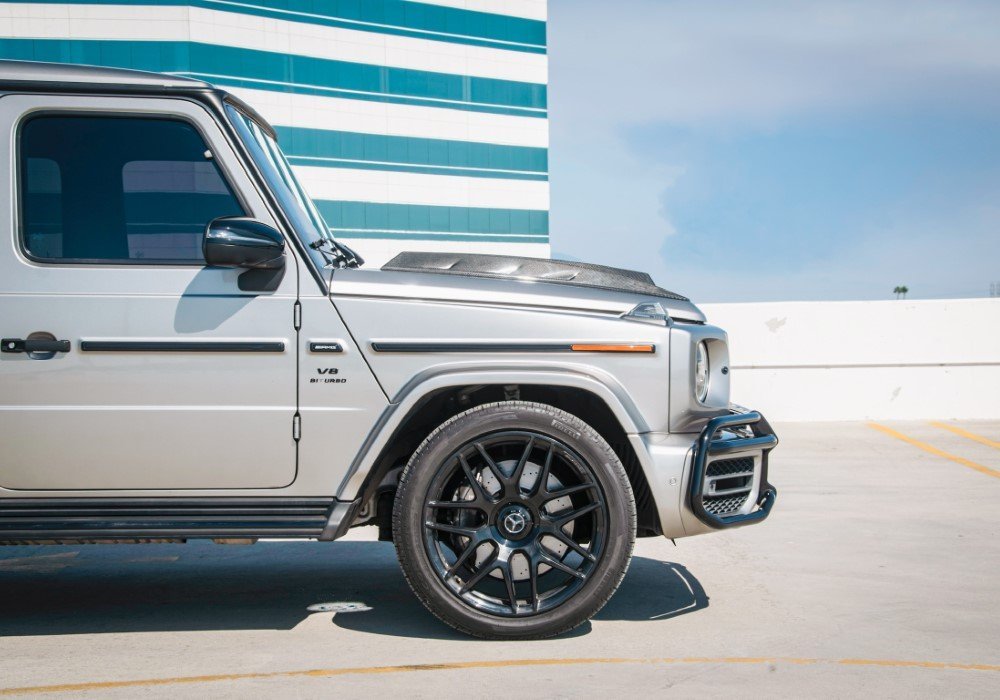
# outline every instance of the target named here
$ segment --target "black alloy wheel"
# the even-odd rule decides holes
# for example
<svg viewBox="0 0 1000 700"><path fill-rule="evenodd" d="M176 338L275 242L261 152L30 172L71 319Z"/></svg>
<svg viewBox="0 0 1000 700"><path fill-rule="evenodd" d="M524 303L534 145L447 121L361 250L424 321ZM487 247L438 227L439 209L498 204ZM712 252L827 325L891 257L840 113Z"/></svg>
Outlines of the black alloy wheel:
<svg viewBox="0 0 1000 700"><path fill-rule="evenodd" d="M550 636L580 624L597 611L613 593L625 571L634 541L635 517L631 489L619 459L599 434L580 420L548 405L505 402L478 407L446 421L416 452L402 475L394 513L394 534L403 570L418 596L434 613L458 629L480 636L528 638Z"/></svg>

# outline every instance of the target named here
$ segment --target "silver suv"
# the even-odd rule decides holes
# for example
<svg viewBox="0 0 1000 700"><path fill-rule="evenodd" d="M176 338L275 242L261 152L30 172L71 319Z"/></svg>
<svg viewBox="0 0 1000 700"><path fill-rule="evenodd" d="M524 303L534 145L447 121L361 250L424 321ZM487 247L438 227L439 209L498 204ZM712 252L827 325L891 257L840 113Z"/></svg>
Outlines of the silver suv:
<svg viewBox="0 0 1000 700"><path fill-rule="evenodd" d="M8 229L0 260L0 543L65 543L308 538L331 542L353 527L372 524L395 545L403 571L419 599L441 620L471 635L498 638L541 638L569 630L598 612L622 580L637 536L681 537L762 521L777 494L767 480L767 457L778 440L760 414L730 406L727 340L688 299L660 288L646 274L562 261L467 254L402 253L380 269L366 269L358 255L333 238L279 150L273 130L249 105L203 82L140 72L22 62L0 62L0 160L3 164L0 218Z"/></svg>

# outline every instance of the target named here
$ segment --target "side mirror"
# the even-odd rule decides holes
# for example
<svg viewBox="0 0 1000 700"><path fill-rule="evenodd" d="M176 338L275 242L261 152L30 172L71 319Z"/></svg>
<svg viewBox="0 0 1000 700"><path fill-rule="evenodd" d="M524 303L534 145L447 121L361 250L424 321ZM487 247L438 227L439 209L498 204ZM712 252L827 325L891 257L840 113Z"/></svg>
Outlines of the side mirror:
<svg viewBox="0 0 1000 700"><path fill-rule="evenodd" d="M283 276L285 267L285 243L281 233L265 223L246 217L224 217L213 220L208 224L203 240L203 254L207 265L216 267L247 268L239 278L239 288L244 291L275 291Z"/></svg>
<svg viewBox="0 0 1000 700"><path fill-rule="evenodd" d="M203 241L203 252L205 260L208 265L220 267L234 267L258 269L276 269L284 267L284 239L277 230L259 221L244 217L224 217L211 221L206 230Z"/></svg>

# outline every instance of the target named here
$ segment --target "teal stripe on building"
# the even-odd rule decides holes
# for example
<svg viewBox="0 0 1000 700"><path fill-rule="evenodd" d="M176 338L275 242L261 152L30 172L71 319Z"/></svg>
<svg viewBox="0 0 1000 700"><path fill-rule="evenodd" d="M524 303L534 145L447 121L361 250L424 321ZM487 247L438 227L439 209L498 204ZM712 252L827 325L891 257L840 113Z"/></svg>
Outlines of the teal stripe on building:
<svg viewBox="0 0 1000 700"><path fill-rule="evenodd" d="M415 38L446 41L452 43L535 53L546 53L546 23L536 20L402 0L93 0L62 0L62 4L85 5L166 6L188 6L311 24ZM51 4L51 0L20 0L32 4Z"/></svg>
<svg viewBox="0 0 1000 700"><path fill-rule="evenodd" d="M548 161L547 149L461 141L420 138L277 126L276 130L283 150L294 165L359 168L432 174L541 180L547 179Z"/></svg>
<svg viewBox="0 0 1000 700"><path fill-rule="evenodd" d="M548 242L548 211L536 210L459 207L343 201L317 200L316 205L331 230L337 235L349 238L365 237L363 231L378 233L395 232L393 236L373 236L394 238L405 237L413 239L434 240L443 235L451 237L461 236L463 240L485 240L484 237L507 242Z"/></svg>
<svg viewBox="0 0 1000 700"><path fill-rule="evenodd" d="M88 64L192 75L219 84L302 94L313 94L480 111L545 117L546 85L373 65L189 42L50 39L2 39L0 43L0 54L7 58Z"/></svg>

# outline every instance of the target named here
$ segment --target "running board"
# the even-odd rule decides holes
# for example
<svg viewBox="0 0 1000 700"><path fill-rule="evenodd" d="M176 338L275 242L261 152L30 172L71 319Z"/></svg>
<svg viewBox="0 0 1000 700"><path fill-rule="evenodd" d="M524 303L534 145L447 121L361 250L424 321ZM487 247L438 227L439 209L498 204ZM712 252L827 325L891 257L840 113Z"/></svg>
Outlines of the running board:
<svg viewBox="0 0 1000 700"><path fill-rule="evenodd" d="M249 538L270 537L319 538L331 524L331 516L344 512L334 498L293 498L171 497L164 498L0 498L0 542L81 541L110 540L182 540L192 538Z"/></svg>

